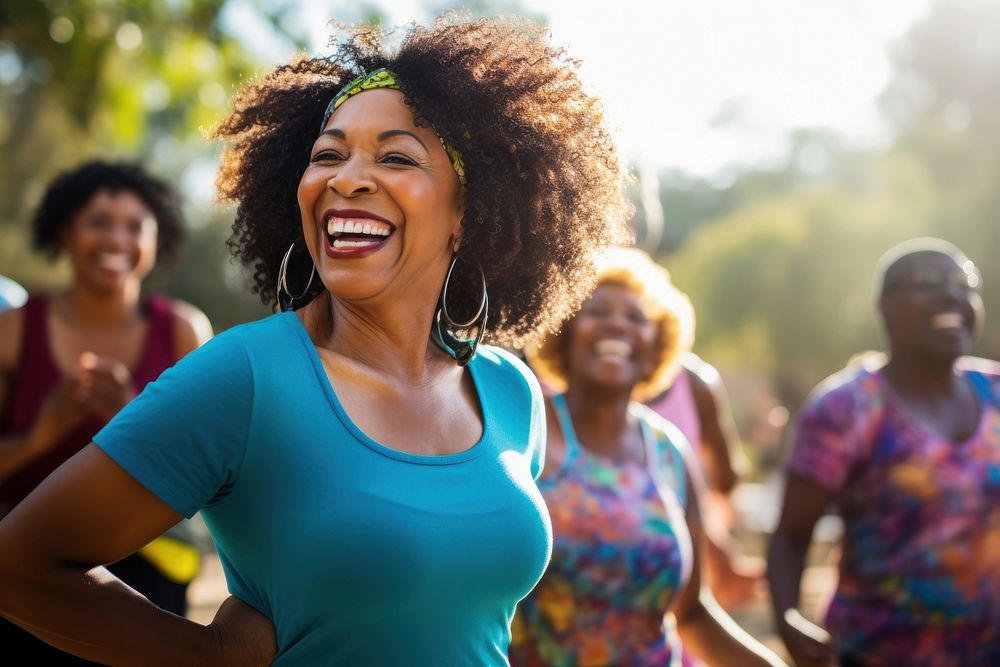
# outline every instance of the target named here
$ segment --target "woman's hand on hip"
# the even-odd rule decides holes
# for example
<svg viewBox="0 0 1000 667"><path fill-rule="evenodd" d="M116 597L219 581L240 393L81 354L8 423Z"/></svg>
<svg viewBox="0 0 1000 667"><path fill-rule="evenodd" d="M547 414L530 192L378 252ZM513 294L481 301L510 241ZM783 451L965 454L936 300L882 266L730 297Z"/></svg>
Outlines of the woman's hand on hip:
<svg viewBox="0 0 1000 667"><path fill-rule="evenodd" d="M223 602L216 614L210 627L215 631L220 642L224 665L251 667L255 665L270 665L274 659L277 648L274 626L270 619L235 596L231 596Z"/></svg>

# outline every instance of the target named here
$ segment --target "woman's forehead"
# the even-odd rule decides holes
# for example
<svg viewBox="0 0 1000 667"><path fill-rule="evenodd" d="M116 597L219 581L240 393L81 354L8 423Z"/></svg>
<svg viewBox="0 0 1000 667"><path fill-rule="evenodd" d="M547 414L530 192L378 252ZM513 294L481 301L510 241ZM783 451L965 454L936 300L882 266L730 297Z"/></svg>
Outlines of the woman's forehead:
<svg viewBox="0 0 1000 667"><path fill-rule="evenodd" d="M926 268L938 268L950 270L961 270L958 261L954 258L942 252L927 250L913 253L900 258L894 265L890 267L888 273L899 275L904 275L916 269Z"/></svg>
<svg viewBox="0 0 1000 667"><path fill-rule="evenodd" d="M365 127L403 129L415 132L423 128L417 128L412 112L406 104L405 97L400 91L392 89L374 89L354 95L343 103L330 117L324 130L339 129L346 131L352 128Z"/></svg>

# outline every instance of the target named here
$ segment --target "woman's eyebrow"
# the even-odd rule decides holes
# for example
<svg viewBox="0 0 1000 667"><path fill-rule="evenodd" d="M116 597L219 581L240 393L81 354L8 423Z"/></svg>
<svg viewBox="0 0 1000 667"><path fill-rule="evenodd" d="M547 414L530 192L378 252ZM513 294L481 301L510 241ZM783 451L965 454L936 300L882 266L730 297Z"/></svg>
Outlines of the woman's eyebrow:
<svg viewBox="0 0 1000 667"><path fill-rule="evenodd" d="M380 142L396 136L408 136L414 139L427 151L427 146L416 134L407 130L399 129L393 129L384 131L378 134L376 138ZM346 134L343 130L336 128L329 128L320 133L320 136L328 135L342 140L346 140Z"/></svg>
<svg viewBox="0 0 1000 667"><path fill-rule="evenodd" d="M320 136L328 135L342 140L346 140L346 134L342 130L334 128L329 128L320 133Z"/></svg>
<svg viewBox="0 0 1000 667"><path fill-rule="evenodd" d="M414 133L403 129L395 129L391 130L387 130L380 133L376 138L381 142L392 137L402 135L411 137L414 139L427 151L427 148L423 141Z"/></svg>

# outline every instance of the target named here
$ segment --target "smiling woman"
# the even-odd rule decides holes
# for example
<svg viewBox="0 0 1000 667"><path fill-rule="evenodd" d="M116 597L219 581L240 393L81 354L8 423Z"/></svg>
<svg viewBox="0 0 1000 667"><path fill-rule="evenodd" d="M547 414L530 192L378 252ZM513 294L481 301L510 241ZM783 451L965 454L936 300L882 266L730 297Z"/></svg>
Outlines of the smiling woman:
<svg viewBox="0 0 1000 667"><path fill-rule="evenodd" d="M223 333L157 381L95 438L95 442L0 525L0 587L0 611L44 639L86 657L113 663L219 664L506 665L513 607L537 583L549 555L551 535L546 509L535 485L544 457L544 410L538 384L519 360L493 344L519 345L553 328L580 304L595 278L589 255L624 237L623 173L597 102L583 91L571 60L546 43L541 26L514 20L465 21L449 16L430 27L411 26L395 51L382 47L382 36L369 26L345 31L331 59L297 58L243 89L216 135L228 140L218 182L222 194L238 203L231 248L254 272L254 289L282 313ZM160 613L98 566L118 559L172 520L201 511L214 535L233 595L208 628ZM87 495L94 478L103 492Z"/></svg>
<svg viewBox="0 0 1000 667"><path fill-rule="evenodd" d="M1000 665L1000 543L1000 364L968 356L984 317L979 274L971 260L954 245L938 239L914 239L888 250L878 265L876 294L889 354L868 356L822 382L799 415L790 458L781 518L770 543L768 572L778 627L793 657L801 664L880 665ZM798 610L800 581L815 522L834 505L845 523L838 587L826 613L825 630L806 620Z"/></svg>
<svg viewBox="0 0 1000 667"><path fill-rule="evenodd" d="M701 589L702 481L692 451L676 427L637 401L660 393L676 376L680 351L686 347L685 296L670 283L667 273L639 249L617 249L599 257L597 287L559 335L549 337L526 355L543 381L559 392L548 400L546 467L538 485L550 511L554 535L552 560L541 581L519 605L510 655L514 667L586 665L680 666L683 655L678 640L709 665L777 666L780 659L740 629Z"/></svg>
<svg viewBox="0 0 1000 667"><path fill-rule="evenodd" d="M72 283L66 292L51 295L33 294L22 308L0 314L0 516L12 510L56 468L83 448L115 414L160 373L211 336L211 328L205 316L193 306L155 294L141 294L141 284L158 260L174 255L184 230L173 190L135 164L94 161L62 174L49 186L35 216L33 229L36 248L51 255L66 255L72 269ZM111 571L163 609L183 615L186 609L186 587L197 571L200 553L192 541L192 525L181 522L165 535L112 566ZM0 637L7 653L28 664L73 662L73 657L46 645L11 623L1 622Z"/></svg>

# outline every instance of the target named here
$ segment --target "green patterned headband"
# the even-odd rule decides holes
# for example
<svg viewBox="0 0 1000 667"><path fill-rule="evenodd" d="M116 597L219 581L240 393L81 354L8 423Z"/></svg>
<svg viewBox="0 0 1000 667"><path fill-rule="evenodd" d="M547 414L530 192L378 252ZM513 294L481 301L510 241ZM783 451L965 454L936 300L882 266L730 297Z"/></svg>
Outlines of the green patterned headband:
<svg viewBox="0 0 1000 667"><path fill-rule="evenodd" d="M355 95L365 91L383 88L401 90L396 75L383 67L365 75L358 76L341 88L331 100L326 109L321 126L321 133L325 128L327 123L332 115L342 104ZM459 151L451 146L438 134L439 139L443 147L450 158L454 169L463 187L466 185L466 179L463 159Z"/></svg>

